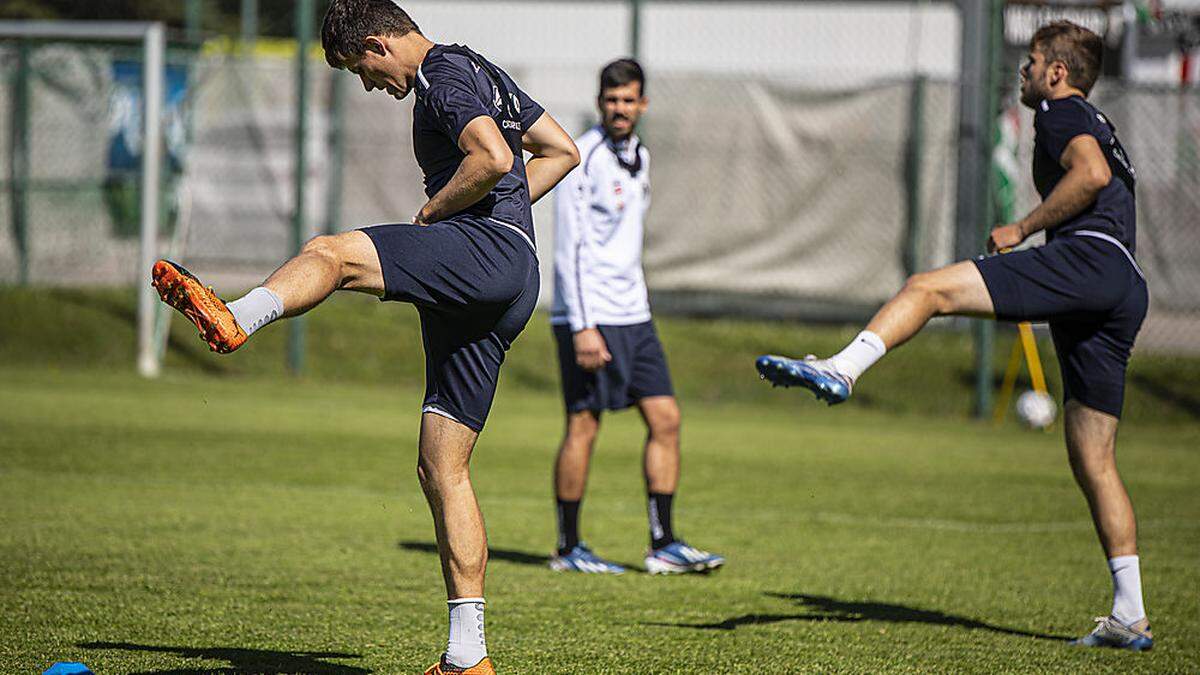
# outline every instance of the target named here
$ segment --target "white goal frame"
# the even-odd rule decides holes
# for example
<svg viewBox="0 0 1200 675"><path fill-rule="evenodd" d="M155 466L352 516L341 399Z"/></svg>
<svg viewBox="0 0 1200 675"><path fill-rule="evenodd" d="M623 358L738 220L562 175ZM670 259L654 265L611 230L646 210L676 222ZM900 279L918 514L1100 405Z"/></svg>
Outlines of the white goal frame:
<svg viewBox="0 0 1200 675"><path fill-rule="evenodd" d="M62 21L0 21L0 38L8 39L96 41L141 43L143 51L143 130L144 138L141 168L139 264L135 279L137 294L137 370L143 377L156 377L161 371L161 361L155 346L154 333L155 315L158 310L156 294L149 284L149 274L158 254L159 208L163 141L165 34L164 24L156 22Z"/></svg>

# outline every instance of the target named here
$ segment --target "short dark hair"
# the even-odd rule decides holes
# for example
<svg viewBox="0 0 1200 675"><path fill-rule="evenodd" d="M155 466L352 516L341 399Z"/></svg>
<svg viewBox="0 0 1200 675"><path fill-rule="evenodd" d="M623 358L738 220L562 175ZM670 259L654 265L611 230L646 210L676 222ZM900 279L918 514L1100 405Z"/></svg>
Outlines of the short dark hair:
<svg viewBox="0 0 1200 675"><path fill-rule="evenodd" d="M1045 56L1047 63L1059 61L1065 64L1069 72L1068 83L1088 94L1100 75L1103 52L1103 42L1097 34L1088 29L1069 21L1061 20L1043 26L1036 31L1031 40L1030 49L1039 51Z"/></svg>
<svg viewBox="0 0 1200 675"><path fill-rule="evenodd" d="M628 58L622 58L607 64L601 71L599 79L600 92L602 95L605 89L621 86L635 82L639 83L641 96L645 95L646 89L645 76L642 68L636 60Z"/></svg>
<svg viewBox="0 0 1200 675"><path fill-rule="evenodd" d="M364 44L367 37L373 35L379 36L400 37L411 32L420 33L420 29L408 14L391 0L332 0L324 17L321 32L321 37L327 63L336 68L341 67L341 60L354 56L361 56L365 50Z"/></svg>

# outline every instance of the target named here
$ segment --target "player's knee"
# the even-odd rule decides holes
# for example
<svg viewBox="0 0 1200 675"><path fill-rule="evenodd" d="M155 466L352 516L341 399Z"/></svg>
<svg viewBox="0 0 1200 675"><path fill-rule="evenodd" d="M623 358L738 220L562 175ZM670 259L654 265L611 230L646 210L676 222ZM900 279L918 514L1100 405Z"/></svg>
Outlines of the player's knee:
<svg viewBox="0 0 1200 675"><path fill-rule="evenodd" d="M904 288L905 293L917 295L938 314L945 314L953 311L953 300L952 295L946 287L937 271L916 273L907 279Z"/></svg>
<svg viewBox="0 0 1200 675"><path fill-rule="evenodd" d="M303 246L301 252L304 255L320 257L330 265L340 269L341 265L341 257L336 236L328 235L321 235L308 240Z"/></svg>
<svg viewBox="0 0 1200 675"><path fill-rule="evenodd" d="M681 414L677 409L672 411L661 413L651 420L648 426L651 437L660 441L675 441L679 436L681 428Z"/></svg>

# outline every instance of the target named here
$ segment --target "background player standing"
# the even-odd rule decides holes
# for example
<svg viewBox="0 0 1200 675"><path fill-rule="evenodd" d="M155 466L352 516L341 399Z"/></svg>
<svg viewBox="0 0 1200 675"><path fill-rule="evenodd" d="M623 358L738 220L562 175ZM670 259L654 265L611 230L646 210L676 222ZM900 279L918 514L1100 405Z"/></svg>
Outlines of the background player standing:
<svg viewBox="0 0 1200 675"><path fill-rule="evenodd" d="M651 546L645 558L646 571L657 573L705 572L725 564L722 557L691 547L674 535L671 508L678 482L680 415L663 350L652 321L641 263L645 214L650 202L649 155L634 131L647 106L644 72L636 61L624 58L606 65L600 73L598 104L602 122L576 140L584 162L563 181L556 193L555 293L551 321L557 344L567 416L566 428L555 466L558 536L557 553L550 562L552 569L597 573L622 573L625 568L596 556L579 538L579 512L602 410L621 410L636 405L647 427L644 462Z"/></svg>
<svg viewBox="0 0 1200 675"><path fill-rule="evenodd" d="M1066 447L1075 478L1084 493L1112 575L1114 598L1111 613L1075 644L1145 650L1153 645L1143 601L1133 508L1114 461L1116 433L1123 402L1125 373L1132 346L1148 307L1146 280L1134 258L1136 234L1135 171L1108 118L1085 99L1100 73L1103 46L1099 36L1073 23L1061 21L1041 27L1033 36L1027 61L1021 70L1021 102L1035 111L1033 178L1043 202L1020 222L995 227L987 244L992 253L1016 246L1038 231L1046 231L1046 246L957 264L911 277L901 292L886 304L850 345L832 358L795 360L771 356L760 357L757 366L762 375L776 384L805 386L831 404L846 401L857 378L888 351L910 339L934 316L955 314L992 317L1008 321L1049 321L1064 384Z"/></svg>
<svg viewBox="0 0 1200 675"><path fill-rule="evenodd" d="M212 349L226 354L240 347L252 333L278 318L303 314L337 290L354 290L416 305L420 316L425 350L427 385L420 431L418 475L432 512L449 602L449 639L445 654L427 673L494 674L485 645L483 583L488 550L483 520L472 488L468 466L475 441L486 420L505 353L526 324L536 304L539 282L530 206L579 163L578 153L568 134L504 72L466 47L435 44L425 38L410 17L390 0L332 0L322 26L322 40L328 63L358 75L367 91L379 89L399 100L416 91L413 113L414 153L424 174L427 202L408 224L380 225L309 241L298 256L286 262L259 287L227 306L178 264L159 260L152 273L161 298L193 320ZM386 158L381 158L379 171L389 171ZM523 150L533 155L523 162Z"/></svg>

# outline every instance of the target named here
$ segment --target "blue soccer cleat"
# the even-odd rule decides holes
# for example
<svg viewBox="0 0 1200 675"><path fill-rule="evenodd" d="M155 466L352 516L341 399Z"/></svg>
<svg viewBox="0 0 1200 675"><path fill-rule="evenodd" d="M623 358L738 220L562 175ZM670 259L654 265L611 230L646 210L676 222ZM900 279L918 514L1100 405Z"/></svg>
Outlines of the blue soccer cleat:
<svg viewBox="0 0 1200 675"><path fill-rule="evenodd" d="M853 384L852 380L838 372L828 360L822 360L809 356L802 360L773 355L763 355L756 360L756 366L761 378L768 380L775 386L791 387L800 386L808 389L814 393L818 399L826 401L830 405L841 403L849 398Z"/></svg>
<svg viewBox="0 0 1200 675"><path fill-rule="evenodd" d="M1124 625L1112 616L1095 618L1097 624L1091 633L1075 640L1071 641L1070 645L1090 647L1107 647L1123 649L1137 652L1150 650L1153 646L1153 639L1147 622L1142 621L1139 628L1137 623L1129 626Z"/></svg>
<svg viewBox="0 0 1200 675"><path fill-rule="evenodd" d="M627 570L622 566L608 561L596 556L586 544L581 542L565 555L555 555L549 562L550 568L556 571L571 571L596 574L622 574Z"/></svg>
<svg viewBox="0 0 1200 675"><path fill-rule="evenodd" d="M718 555L689 546L684 542L678 540L659 549L650 551L644 561L648 573L656 574L706 573L724 565L725 559Z"/></svg>

